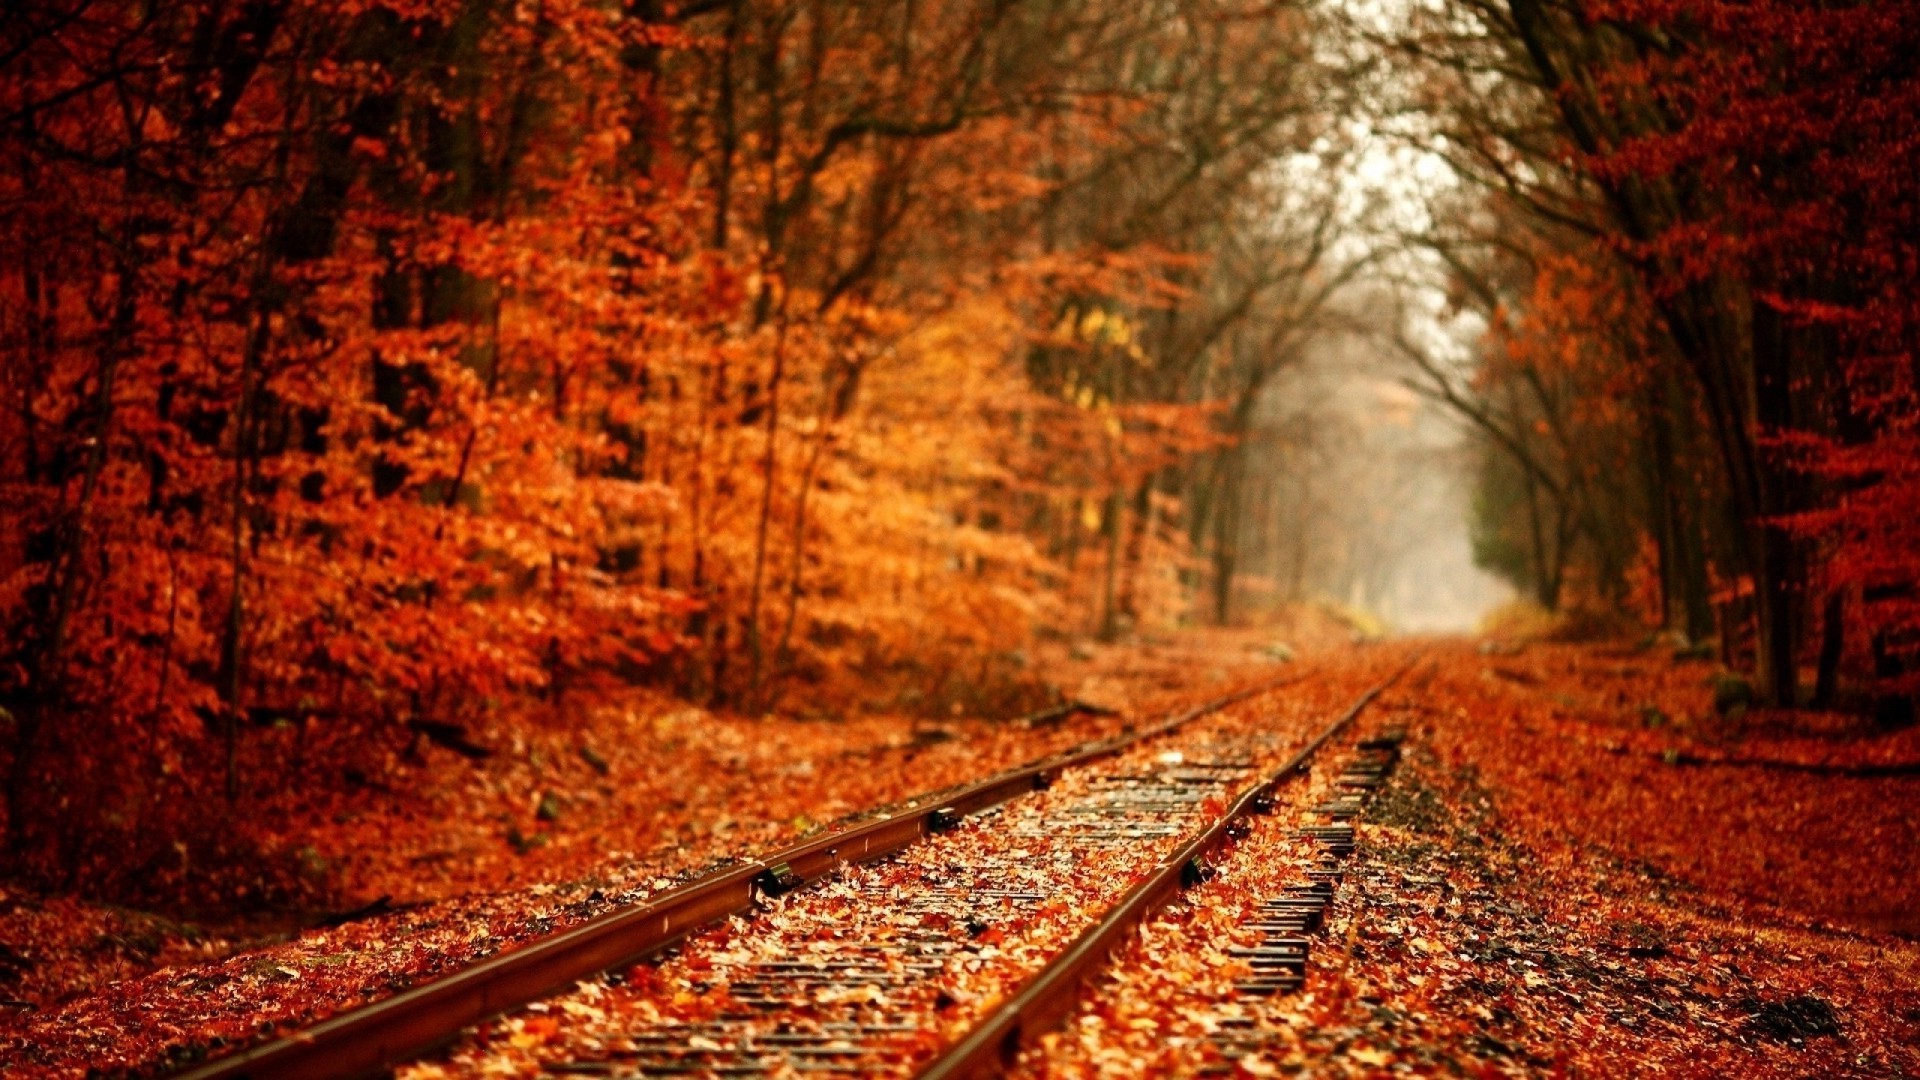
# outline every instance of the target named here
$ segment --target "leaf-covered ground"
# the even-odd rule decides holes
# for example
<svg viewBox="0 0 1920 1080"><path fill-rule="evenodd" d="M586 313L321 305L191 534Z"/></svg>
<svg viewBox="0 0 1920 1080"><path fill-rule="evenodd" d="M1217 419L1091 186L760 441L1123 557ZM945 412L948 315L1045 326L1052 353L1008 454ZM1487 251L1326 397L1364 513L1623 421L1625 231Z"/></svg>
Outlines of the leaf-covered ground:
<svg viewBox="0 0 1920 1080"><path fill-rule="evenodd" d="M1847 717L1743 712L1712 664L1621 646L1535 644L1494 650L1437 642L1417 674L1384 698L1369 722L1408 728L1407 757L1369 813L1331 926L1316 943L1307 991L1275 1002L1268 1050L1235 1066L1245 1071L1451 1071L1902 1076L1920 1074L1920 924L1920 730L1881 732ZM0 897L0 1068L10 1075L77 1075L92 1067L161 1073L172 1059L355 1004L654 891L681 872L788 840L825 820L1032 758L1272 671L1272 635L1237 634L1142 646L1084 649L1044 659L1062 690L1129 710L1041 726L873 717L845 722L721 718L665 704L609 709L444 781L329 824L313 842L346 883L344 903L394 906L337 926L263 935L9 890ZM1034 1075L1138 1075L1204 1064L1205 1010L1185 1007L1232 969L1207 959L1230 928L1235 882L1273 882L1303 856L1274 818L1242 846L1220 875L1140 938L1087 1003L1087 1013L1022 1064ZM1330 648L1302 668L1347 664Z"/></svg>
<svg viewBox="0 0 1920 1080"><path fill-rule="evenodd" d="M527 1013L490 1024L402 1075L417 1080L455 1076L534 1076L580 1061L619 1070L664 1040L716 1055L713 1065L733 1065L736 1046L834 1025L881 1034L851 1035L834 1067L873 1076L910 1075L945 1043L958 1040L1003 997L1016 990L1176 848L1206 826L1242 790L1292 756L1325 722L1402 661L1400 651L1381 649L1252 698L1104 760L1067 771L1049 788L917 845L898 858L848 870L816 888L790 895L757 920L695 937L667 961L588 983ZM1253 767L1216 774L1220 786L1188 808L1110 817L1127 783L1193 762L1245 758ZM773 1011L746 1022L728 1018L765 994L780 1003ZM1110 830L1124 826L1142 831L1123 843ZM771 971L793 972L773 987Z"/></svg>
<svg viewBox="0 0 1920 1080"><path fill-rule="evenodd" d="M1894 1077L1920 1074L1920 951L1902 917L1920 909L1919 776L1850 774L1913 760L1914 734L1846 735L1838 718L1722 717L1712 704L1709 668L1644 653L1537 644L1496 658L1445 646L1422 676L1388 696L1374 723L1405 725L1411 736L1398 772L1368 810L1329 926L1316 936L1305 991L1263 1003L1233 997L1235 927L1261 898L1299 875L1305 852L1285 815L1263 822L1210 882L1145 929L1118 958L1069 1024L1021 1062L1024 1076L1167 1075L1214 1067L1246 1075L1510 1074ZM1218 1038L1257 1030L1257 1051L1223 1055ZM1687 765L1691 759L1772 763Z"/></svg>
<svg viewBox="0 0 1920 1080"><path fill-rule="evenodd" d="M746 718L710 713L662 698L638 696L503 744L482 763L442 762L430 769L398 758L353 799L341 796L291 816L287 842L332 879L341 898L331 927L326 912L292 912L293 927L249 920L201 923L0 887L0 1073L77 1074L94 1067L165 1072L166 1065L375 999L661 889L692 870L775 848L839 818L973 779L1115 731L1276 670L1266 637L1227 634L1128 647L1082 646L1037 659L1061 694L1118 711L1034 724L961 717L935 722L890 714L836 719Z"/></svg>

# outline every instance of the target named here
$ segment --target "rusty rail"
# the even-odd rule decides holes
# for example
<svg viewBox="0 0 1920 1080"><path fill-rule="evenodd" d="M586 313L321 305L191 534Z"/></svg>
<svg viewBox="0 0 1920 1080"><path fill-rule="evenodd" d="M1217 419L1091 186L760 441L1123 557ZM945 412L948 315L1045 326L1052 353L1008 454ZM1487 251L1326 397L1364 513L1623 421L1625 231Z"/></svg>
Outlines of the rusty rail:
<svg viewBox="0 0 1920 1080"><path fill-rule="evenodd" d="M1153 725L1078 747L950 792L924 795L897 809L806 840L753 861L717 870L643 902L609 912L571 929L526 944L382 1000L358 1007L277 1039L214 1060L179 1074L179 1080L298 1080L378 1075L391 1064L423 1054L453 1038L461 1029L548 996L598 972L634 963L669 947L687 935L753 908L756 893L783 893L827 874L840 865L877 859L951 826L956 819L1047 786L1060 771L1104 758L1137 743L1171 731L1199 717L1306 678L1290 673L1201 704ZM1075 701L1062 709L1085 708Z"/></svg>
<svg viewBox="0 0 1920 1080"><path fill-rule="evenodd" d="M1209 877L1207 858L1224 845L1242 819L1270 808L1279 789L1302 774L1312 757L1412 666L1411 662L1368 690L1284 765L1263 781L1245 790L1219 821L1165 860L1121 899L1098 924L1088 930L961 1040L919 1072L919 1080L969 1080L1003 1075L1010 1068L1026 1040L1064 1021L1076 1001L1079 987L1130 931L1173 900L1185 888Z"/></svg>

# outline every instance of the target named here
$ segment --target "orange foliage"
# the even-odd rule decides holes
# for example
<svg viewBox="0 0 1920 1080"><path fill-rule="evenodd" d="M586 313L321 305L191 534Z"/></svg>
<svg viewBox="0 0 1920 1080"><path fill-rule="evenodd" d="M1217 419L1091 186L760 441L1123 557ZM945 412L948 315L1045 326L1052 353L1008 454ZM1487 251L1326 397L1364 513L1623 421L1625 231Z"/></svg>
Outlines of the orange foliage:
<svg viewBox="0 0 1920 1080"><path fill-rule="evenodd" d="M841 709L891 674L994 708L1037 632L1084 629L1118 573L1143 618L1178 615L1185 540L1164 492L1133 512L1143 539L1107 564L1105 589L1052 542L1056 506L1105 506L1099 530L1121 532L1120 493L1217 445L1214 407L1182 390L1101 400L1031 378L1024 362L1066 309L1094 313L1185 302L1170 275L1205 276L1186 222L1112 239L1036 244L1033 224L1065 187L1131 152L1172 91L1146 82L1083 101L1055 91L1067 71L1148 80L1110 58L1182 26L1154 13L1006 15L968 0L909 6L412 2L176 4L157 14L36 0L5 60L0 299L0 659L10 847L34 875L125 887L179 835L227 834L217 802L307 780L308 762L274 760L260 730L288 726L375 759L423 736L456 746L522 701L642 682L757 713L792 695ZM1290 23L1220 23L1246 63Z"/></svg>

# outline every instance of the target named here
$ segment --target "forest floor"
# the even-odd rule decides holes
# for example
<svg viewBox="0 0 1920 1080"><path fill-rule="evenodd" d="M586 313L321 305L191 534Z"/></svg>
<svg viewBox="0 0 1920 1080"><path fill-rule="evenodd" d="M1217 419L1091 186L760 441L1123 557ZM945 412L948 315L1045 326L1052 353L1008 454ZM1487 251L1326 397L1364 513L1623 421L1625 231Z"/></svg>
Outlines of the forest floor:
<svg viewBox="0 0 1920 1080"><path fill-rule="evenodd" d="M1331 940L1316 950L1309 992L1297 998L1298 1038L1272 1066L1346 1072L1492 1070L1920 1076L1920 728L1886 733L1841 716L1717 710L1714 665L1618 644L1482 644L1430 642L1421 666L1390 702L1410 732L1406 763L1369 818ZM879 716L842 721L718 717L663 699L635 699L477 765L443 763L387 802L326 823L309 841L360 916L326 927L203 924L0 887L0 1073L161 1072L211 1045L334 1012L655 892L693 870L776 846L836 818L1020 763L1274 673L1285 639L1303 673L1357 662L1338 629L1322 626L1195 634L1161 642L1077 648L1035 658L1064 694L1123 711L1039 725ZM1037 1071L1073 1076L1117 1060L1091 1037L1057 1042Z"/></svg>
<svg viewBox="0 0 1920 1080"><path fill-rule="evenodd" d="M1186 1075L1224 1017L1255 1017L1268 1046L1240 1064L1239 1075L1475 1075L1920 1077L1920 769L1920 732L1875 733L1841 716L1756 714L1728 719L1713 707L1712 666L1619 646L1537 644L1485 653L1465 643L1435 643L1426 664L1372 710L1371 730L1404 729L1403 761L1356 826L1359 841L1327 926L1315 938L1305 990L1248 1013L1221 1012L1237 970L1220 948L1222 919L1297 873L1299 843L1253 836L1220 864L1219 875L1148 924L1083 996L1077 1015L1023 1057L1016 1076Z"/></svg>

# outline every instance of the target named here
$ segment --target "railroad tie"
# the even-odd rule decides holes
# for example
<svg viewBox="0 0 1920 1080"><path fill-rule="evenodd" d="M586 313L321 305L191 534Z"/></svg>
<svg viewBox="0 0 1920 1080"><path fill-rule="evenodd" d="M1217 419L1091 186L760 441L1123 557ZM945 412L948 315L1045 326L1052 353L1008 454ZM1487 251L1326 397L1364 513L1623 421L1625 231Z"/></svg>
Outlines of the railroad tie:
<svg viewBox="0 0 1920 1080"><path fill-rule="evenodd" d="M1284 887L1258 905L1251 918L1238 925L1257 934L1256 944L1229 946L1228 954L1251 970L1232 984L1235 997L1260 1000L1294 992L1305 985L1313 935L1324 927L1347 858L1356 850L1355 822L1397 763L1404 733L1396 730L1362 740L1335 780L1335 792L1309 811L1327 822L1299 827L1291 835L1311 841L1314 852L1302 874L1304 880ZM1216 1018L1208 1043L1223 1060L1210 1062L1199 1075L1234 1075L1240 1058L1260 1052L1269 1039L1255 1016L1227 1015Z"/></svg>

